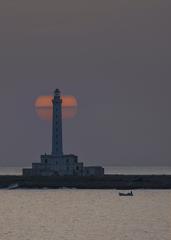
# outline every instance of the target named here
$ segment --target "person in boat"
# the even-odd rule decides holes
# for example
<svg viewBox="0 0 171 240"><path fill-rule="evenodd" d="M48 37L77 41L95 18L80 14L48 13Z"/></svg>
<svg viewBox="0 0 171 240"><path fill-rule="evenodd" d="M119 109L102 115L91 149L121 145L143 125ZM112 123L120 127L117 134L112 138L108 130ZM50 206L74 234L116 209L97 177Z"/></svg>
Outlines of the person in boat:
<svg viewBox="0 0 171 240"><path fill-rule="evenodd" d="M119 195L122 196L133 196L133 192L131 191L127 193L123 193L119 192Z"/></svg>

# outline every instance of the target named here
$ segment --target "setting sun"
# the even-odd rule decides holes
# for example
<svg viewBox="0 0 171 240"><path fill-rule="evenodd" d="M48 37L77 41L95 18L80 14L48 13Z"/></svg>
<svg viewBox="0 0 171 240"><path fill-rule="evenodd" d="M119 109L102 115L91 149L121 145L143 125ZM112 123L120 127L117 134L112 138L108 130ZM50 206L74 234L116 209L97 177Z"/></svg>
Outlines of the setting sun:
<svg viewBox="0 0 171 240"><path fill-rule="evenodd" d="M49 95L50 96L40 96L35 100L35 104L36 112L40 119L46 120L49 121L52 119L52 102L53 96ZM64 119L68 119L72 118L76 115L77 111L77 107L78 105L77 100L74 96L70 96L70 95L68 96L62 96L62 115Z"/></svg>
<svg viewBox="0 0 171 240"><path fill-rule="evenodd" d="M41 108L41 107L45 108L48 107L52 107L52 100L53 96L40 96L36 99L35 103L35 107ZM75 97L73 96L62 96L62 107L76 107L77 105L77 101Z"/></svg>

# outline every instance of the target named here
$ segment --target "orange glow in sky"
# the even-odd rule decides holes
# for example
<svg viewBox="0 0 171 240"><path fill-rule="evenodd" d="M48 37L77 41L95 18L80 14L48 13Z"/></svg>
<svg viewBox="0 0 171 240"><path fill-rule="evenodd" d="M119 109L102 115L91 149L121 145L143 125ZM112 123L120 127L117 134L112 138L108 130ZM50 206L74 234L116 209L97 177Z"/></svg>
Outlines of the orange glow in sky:
<svg viewBox="0 0 171 240"><path fill-rule="evenodd" d="M35 106L36 112L39 118L43 120L50 121L51 121L52 117L52 102L53 96L40 96L36 99L35 104ZM63 119L69 119L74 118L77 112L77 104L78 106L77 99L73 96L62 96L62 115Z"/></svg>
<svg viewBox="0 0 171 240"><path fill-rule="evenodd" d="M52 107L52 101L53 97L51 96L40 96L36 99L35 103L35 107L44 107L42 108L48 107ZM73 96L62 96L62 107L76 107L77 105L77 101L75 97Z"/></svg>

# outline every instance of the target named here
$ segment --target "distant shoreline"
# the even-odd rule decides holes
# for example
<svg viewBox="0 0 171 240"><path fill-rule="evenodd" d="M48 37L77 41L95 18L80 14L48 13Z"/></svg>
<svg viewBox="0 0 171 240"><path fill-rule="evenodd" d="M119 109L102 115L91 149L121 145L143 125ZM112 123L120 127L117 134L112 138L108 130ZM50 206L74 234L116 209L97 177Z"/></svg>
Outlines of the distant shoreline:
<svg viewBox="0 0 171 240"><path fill-rule="evenodd" d="M66 188L89 189L145 189L171 189L171 175L139 175L113 174L106 175L99 177L91 176L87 177L73 176L58 176L46 177L40 176L32 177L28 177L20 175L0 175L0 189L4 189L9 188L12 184L17 184L16 188L35 189L49 188L53 189L62 188Z"/></svg>

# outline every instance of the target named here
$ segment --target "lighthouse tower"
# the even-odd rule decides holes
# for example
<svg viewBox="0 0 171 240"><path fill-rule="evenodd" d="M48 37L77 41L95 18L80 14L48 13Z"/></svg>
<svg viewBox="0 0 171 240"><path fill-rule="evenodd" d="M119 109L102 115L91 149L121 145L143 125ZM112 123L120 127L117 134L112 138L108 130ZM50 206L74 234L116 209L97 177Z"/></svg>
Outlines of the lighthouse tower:
<svg viewBox="0 0 171 240"><path fill-rule="evenodd" d="M53 110L52 135L52 155L55 156L61 156L63 155L63 151L62 134L62 102L61 95L59 89L56 89L54 92L54 97L52 101L53 105Z"/></svg>
<svg viewBox="0 0 171 240"><path fill-rule="evenodd" d="M32 168L24 168L23 171L23 175L26 176L103 176L104 174L104 169L100 166L92 166L84 167L83 162L79 162L77 156L73 154L63 154L62 130L62 100L61 95L59 89L54 90L54 96L52 100L53 108L52 131L52 150L51 154L46 154L46 153L40 156L41 162L34 162L32 164Z"/></svg>

